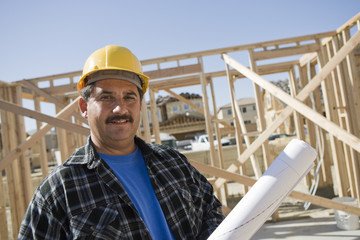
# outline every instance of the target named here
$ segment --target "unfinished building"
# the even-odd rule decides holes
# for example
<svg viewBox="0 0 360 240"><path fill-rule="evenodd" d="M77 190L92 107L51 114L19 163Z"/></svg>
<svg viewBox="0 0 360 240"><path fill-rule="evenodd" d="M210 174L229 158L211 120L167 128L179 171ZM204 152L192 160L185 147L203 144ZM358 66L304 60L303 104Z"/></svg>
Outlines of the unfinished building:
<svg viewBox="0 0 360 240"><path fill-rule="evenodd" d="M139 133L143 139L150 142L151 134L155 134L155 142L160 143L160 129L157 119L155 95L158 91L163 90L175 98L186 103L205 117L206 130L210 138L209 160L207 164L189 159L192 164L201 172L212 178L213 185L224 206L225 213L230 211L226 203L226 197L219 190L230 180L249 187L257 180L246 174L245 162L248 162L255 178L259 178L262 172L257 161L261 161L266 169L276 157L269 149L268 138L292 115L297 136L316 148L321 158L318 175L318 186L333 186L339 196L349 196L360 199L360 121L360 13L334 31L283 39L150 59L141 61L144 67L151 66L152 70L144 71L150 78L148 97L150 101L152 129L151 130L145 103L142 112L142 128ZM41 169L40 173L44 178L50 171L46 150L45 134L55 127L57 132L60 153L63 161L78 147L82 146L89 131L84 120L78 112L78 94L76 90L76 80L81 75L81 71L72 72L18 81L11 83L0 83L1 132L2 146L0 165L2 176L0 180L0 239L8 239L9 230L15 240L23 216L34 191L30 162L32 156L29 150L33 145L38 144ZM244 78L250 79L253 85L258 121L258 134L249 134L245 127L241 112L235 101L242 96L236 96L234 83ZM228 86L234 121L234 126L220 120L209 111L217 112L213 82L220 80ZM221 144L215 149L213 134L221 136L220 123L236 137L236 161L225 167L223 150ZM360 216L360 208L346 205L312 194L293 191L291 197L320 206L344 211ZM171 89L199 84L202 90L203 108L200 108L176 93ZM265 121L263 90L285 103L286 107L277 110L276 118L270 123ZM286 93L266 79L268 74L283 73L288 74L290 94ZM207 57L215 57L223 60L222 71L203 71ZM36 119L38 131L27 137L24 126L24 116ZM56 116L51 116L40 107L41 102L52 103L56 108ZM247 53L250 66L245 66L236 59L237 53ZM24 98L33 101L35 111L22 106ZM315 178L315 169L306 176L309 182ZM255 159L254 154L259 149L262 153L263 159ZM171 67L162 67L168 63L172 63ZM7 208L10 212L10 218L6 216ZM290 56L295 60L283 60ZM321 138L324 144L318 144ZM338 183L335 187L332 179Z"/></svg>

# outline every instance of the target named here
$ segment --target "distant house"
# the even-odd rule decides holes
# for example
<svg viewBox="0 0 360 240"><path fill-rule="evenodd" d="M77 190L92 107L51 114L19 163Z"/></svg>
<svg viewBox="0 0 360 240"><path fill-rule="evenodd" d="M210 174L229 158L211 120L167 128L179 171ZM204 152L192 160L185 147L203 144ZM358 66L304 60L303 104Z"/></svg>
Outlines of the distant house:
<svg viewBox="0 0 360 240"><path fill-rule="evenodd" d="M157 115L159 123L160 128L160 132L168 133L174 135L177 140L190 139L197 134L205 132L205 121L204 116L189 105L171 96L160 96L156 99L157 111ZM200 108L202 108L202 97L198 94L185 93L181 93L180 96L190 101L195 105ZM147 103L147 111L149 120L150 128L152 129L151 109L150 103Z"/></svg>
<svg viewBox="0 0 360 240"><path fill-rule="evenodd" d="M168 120L178 115L197 116L203 117L203 115L184 102L182 102L175 98L171 96L167 96L165 97L159 96L156 101L157 105L161 112L162 117L162 121L159 118L159 122L163 122L164 121ZM195 105L198 107L202 108L202 98L199 94L181 93L180 96L185 98L189 100Z"/></svg>
<svg viewBox="0 0 360 240"><path fill-rule="evenodd" d="M257 118L256 103L254 98L243 98L236 101L239 107L242 114L243 119L248 132L256 131L257 129L257 123L256 125ZM221 107L220 108L217 113L218 119L220 119L224 121L233 126L235 125L234 121L234 117L231 104L228 104ZM220 127L223 128L224 126L220 124Z"/></svg>

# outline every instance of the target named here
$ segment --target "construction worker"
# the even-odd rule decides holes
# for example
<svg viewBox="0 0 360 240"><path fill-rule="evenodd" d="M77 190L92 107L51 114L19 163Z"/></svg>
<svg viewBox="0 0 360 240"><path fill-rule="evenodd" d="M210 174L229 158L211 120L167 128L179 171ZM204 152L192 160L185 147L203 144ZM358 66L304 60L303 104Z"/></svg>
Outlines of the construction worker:
<svg viewBox="0 0 360 240"><path fill-rule="evenodd" d="M220 203L214 195L211 184L187 161L185 156L171 148L160 145L147 144L136 135L140 120L140 113L143 95L147 91L149 78L143 74L140 62L127 48L111 45L100 49L91 54L84 65L83 74L78 83L78 90L82 97L79 102L81 113L88 121L90 132L86 145L76 150L64 164L56 168L41 184L37 189L22 222L18 239L206 239L223 220Z"/></svg>

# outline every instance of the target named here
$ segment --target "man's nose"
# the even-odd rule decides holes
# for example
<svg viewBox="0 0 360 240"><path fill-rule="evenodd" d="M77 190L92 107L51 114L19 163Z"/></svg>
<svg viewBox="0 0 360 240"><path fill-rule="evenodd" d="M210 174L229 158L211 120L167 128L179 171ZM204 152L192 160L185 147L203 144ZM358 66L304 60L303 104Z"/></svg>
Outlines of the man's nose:
<svg viewBox="0 0 360 240"><path fill-rule="evenodd" d="M125 106L124 102L120 100L116 100L118 101L115 101L113 109L114 114L115 113L125 113L127 112L127 108Z"/></svg>

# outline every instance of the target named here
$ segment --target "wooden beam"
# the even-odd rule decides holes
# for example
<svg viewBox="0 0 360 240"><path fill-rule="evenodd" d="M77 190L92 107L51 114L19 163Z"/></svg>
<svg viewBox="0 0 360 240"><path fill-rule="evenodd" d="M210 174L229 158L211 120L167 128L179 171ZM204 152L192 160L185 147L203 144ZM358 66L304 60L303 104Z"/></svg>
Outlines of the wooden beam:
<svg viewBox="0 0 360 240"><path fill-rule="evenodd" d="M265 109L260 88L260 86L253 81L253 85L256 104L256 108L258 120L258 128L261 133L266 127L266 123L264 109ZM270 164L270 157L269 144L267 140L262 144L263 157L264 165L266 169L267 169ZM257 72L257 67L256 62L253 55L254 54L254 50L253 49L249 49L249 58L250 66L252 71Z"/></svg>
<svg viewBox="0 0 360 240"><path fill-rule="evenodd" d="M33 193L33 189L31 180L31 171L30 160L28 156L26 156L22 155L19 159L20 167L19 172L21 176L21 187L24 197L24 203L23 203L25 207L23 214L25 214L25 211L27 207L27 205L31 200ZM22 142L26 139L26 133L25 128L24 117L23 117L19 115L15 115L15 126L17 137L17 144L21 143ZM14 103L17 104L22 105L21 86L17 85L13 90L14 99ZM21 215L20 218L22 217Z"/></svg>
<svg viewBox="0 0 360 240"><path fill-rule="evenodd" d="M292 67L298 64L298 60L294 61L292 61L276 63L272 64L262 65L256 65L257 73L260 75L272 74L277 73L285 72L289 71Z"/></svg>
<svg viewBox="0 0 360 240"><path fill-rule="evenodd" d="M10 239L8 237L9 233L8 233L7 214L7 205L5 199L5 190L3 181L3 177L1 175L0 180L0 238L6 240Z"/></svg>
<svg viewBox="0 0 360 240"><path fill-rule="evenodd" d="M44 124L40 130L31 136L27 138L27 140L19 145L5 156L4 158L0 160L0 170L2 170L11 164L12 161L20 156L26 152L28 148L32 146L34 142L38 140L46 134L53 126L49 124ZM65 108L56 115L56 118L65 118L71 115L71 114L78 106L78 101L80 97L79 97L71 103Z"/></svg>
<svg viewBox="0 0 360 240"><path fill-rule="evenodd" d="M345 23L335 31L338 33L342 33L341 32L347 29L349 29L357 24L357 20L358 22L360 18L360 12L354 16Z"/></svg>
<svg viewBox="0 0 360 240"><path fill-rule="evenodd" d="M213 131L213 125L211 119L211 114L210 114L208 98L207 91L207 84L205 76L203 69L203 58L198 58L200 65L201 63L202 70L200 75L200 79L202 91L202 99L204 112L206 128L206 131L208 135L208 138L210 146L210 161L212 166L214 166L216 159L216 155L214 142Z"/></svg>
<svg viewBox="0 0 360 240"><path fill-rule="evenodd" d="M61 100L59 97L54 97L54 95L57 95L53 92L52 92L55 87L47 88L48 89L40 88L35 85L30 81L20 81L20 84L27 88L40 97L41 97L55 104L60 108L63 108L67 106L61 102L65 100L64 96ZM78 120L83 123L87 123L86 121L79 113L75 112L73 113L74 117ZM62 93L68 92L72 92L70 91L63 91ZM71 84L74 85L76 84Z"/></svg>
<svg viewBox="0 0 360 240"><path fill-rule="evenodd" d="M321 82L328 74L335 69L337 65L341 63L344 59L360 42L360 32L357 32L337 53L307 85L301 90L297 96L297 99L303 101L319 86ZM254 142L252 142L251 146L245 150L239 159L237 164L232 164L228 169L228 171L234 172L238 170L238 165L242 164L260 147L263 142L267 140L270 135L287 119L294 110L288 105L280 114L277 120L275 121L269 126L266 129ZM226 182L224 179L218 179L215 183L215 187L219 187ZM225 53L223 56L229 58ZM249 71L246 67L245 71Z"/></svg>
<svg viewBox="0 0 360 240"><path fill-rule="evenodd" d="M286 103L303 115L315 122L321 127L331 133L339 139L347 144L359 152L360 152L360 139L344 130L337 125L332 122L328 120L320 114L314 111L300 101L296 99L291 97L273 84L267 81L254 72L245 67L228 56L224 54L223 56L225 61L230 65L259 85L264 88L279 99ZM360 42L360 32L358 32L348 43L353 39L352 43L356 41ZM331 60L337 60L340 64L339 57L335 57ZM322 70L317 76L323 77ZM330 73L330 71L336 67L334 64L329 72L325 77ZM331 61L323 67L326 68ZM340 53L345 46L338 52ZM321 82L323 78L318 80ZM353 50L350 47L349 51ZM343 56L346 57L347 54ZM296 97L299 99L299 96Z"/></svg>
<svg viewBox="0 0 360 240"><path fill-rule="evenodd" d="M155 94L153 90L151 89L149 89L150 101L150 107L152 124L152 128L155 139L155 143L157 144L161 144L160 134L160 130L158 117L157 112L157 107L156 103Z"/></svg>
<svg viewBox="0 0 360 240"><path fill-rule="evenodd" d="M308 194L296 191L292 191L289 196L293 198L301 200L305 202L310 202L315 205L327 208L332 209L343 211L352 214L360 216L360 208L337 202L323 197L315 196ZM256 183L255 179L245 176L214 167L201 163L192 160L188 160L192 165L201 172L213 176L246 185L247 186L252 186Z"/></svg>
<svg viewBox="0 0 360 240"><path fill-rule="evenodd" d="M231 102L233 115L235 119L236 133L237 151L238 157L240 157L242 149L238 146L242 146L242 140L240 136L243 135L244 137L245 143L247 147L250 145L250 138L246 135L247 131L242 114L240 110L240 108L237 102L234 84L231 80L230 75L228 74L228 86L229 84ZM251 165L256 179L260 178L261 174L260 168L258 162L257 162L254 154L253 153L250 157ZM229 73L229 68L227 64L226 67L227 72Z"/></svg>
<svg viewBox="0 0 360 240"><path fill-rule="evenodd" d="M254 61L270 59L290 56L303 54L318 51L320 45L316 44L309 44L307 45L299 46L283 48L272 50L263 51L255 52L253 54Z"/></svg>
<svg viewBox="0 0 360 240"><path fill-rule="evenodd" d="M178 125L173 127L167 126L161 126L160 129L161 132L165 132L169 134L178 134L182 133L198 131L202 131L206 130L205 123L205 121L203 121L196 124L195 124L184 126L180 125L179 127Z"/></svg>
<svg viewBox="0 0 360 240"><path fill-rule="evenodd" d="M296 37L275 40L248 44L216 49L189 53L182 54L163 57L144 60L141 61L142 65L148 65L179 60L186 59L196 58L202 56L202 57L221 54L226 53L240 51L246 51L249 49L263 48L264 47L278 45L294 43L298 42L314 40L320 38L328 37L332 36L337 32L333 31Z"/></svg>
<svg viewBox="0 0 360 240"><path fill-rule="evenodd" d="M40 155L39 157L42 174L42 176L43 178L48 175L49 171L48 163L48 159L46 149L46 139L43 137L39 139L39 151ZM40 110L40 101L38 97L34 96L34 104L35 110L39 112ZM38 120L37 119L36 124L38 130L41 128L42 122Z"/></svg>
<svg viewBox="0 0 360 240"><path fill-rule="evenodd" d="M46 88L40 88L44 91L51 95L61 95L65 94L72 93L72 92L78 94L77 89L77 84L75 83L71 83L69 84L57 86L54 86Z"/></svg>
<svg viewBox="0 0 360 240"><path fill-rule="evenodd" d="M177 94L169 89L162 89L180 101L185 103L191 107L195 110L203 115L204 115L204 110L196 105L194 103L178 94Z"/></svg>
<svg viewBox="0 0 360 240"><path fill-rule="evenodd" d="M150 79L166 78L180 75L184 75L189 74L198 73L201 71L201 67L200 64L195 64L191 65L188 65L170 68L160 69L152 71L147 71L143 73L151 78Z"/></svg>
<svg viewBox="0 0 360 240"><path fill-rule="evenodd" d="M174 97L180 101L181 101L187 104L195 110L203 115L205 115L205 113L203 109L197 106L189 100L177 94L169 89L161 89L167 92ZM226 127L229 128L234 129L234 127L230 125L226 122L220 119L217 119L217 117L213 115L210 114L211 120L223 124L225 128Z"/></svg>
<svg viewBox="0 0 360 240"><path fill-rule="evenodd" d="M142 101L141 113L141 117L144 133L143 138L144 136L144 141L148 143L151 143L151 137L149 121L148 116L147 110L147 106L145 100L145 98L143 98ZM139 127L140 129L140 126Z"/></svg>
<svg viewBox="0 0 360 240"><path fill-rule="evenodd" d="M43 98L48 100L49 101L57 104L61 106L61 107L65 107L65 105L60 101L58 97L56 97L53 95L48 93L42 89L41 89L36 86L30 81L25 81L26 80L18 82L25 87L29 89L34 93L40 97L44 97ZM64 100L63 98L62 100Z"/></svg>
<svg viewBox="0 0 360 240"><path fill-rule="evenodd" d="M149 83L149 88L159 90L172 88L183 87L187 86L196 85L200 84L200 76L198 75L194 75L190 76L176 78L173 78L161 80L150 80Z"/></svg>
<svg viewBox="0 0 360 240"><path fill-rule="evenodd" d="M2 100L0 100L0 109L2 109L17 114L35 119L39 121L45 122L53 126L65 129L69 131L71 131L79 133L84 135L88 135L89 133L89 129L62 119L52 117L42 113L25 108L9 102Z"/></svg>

